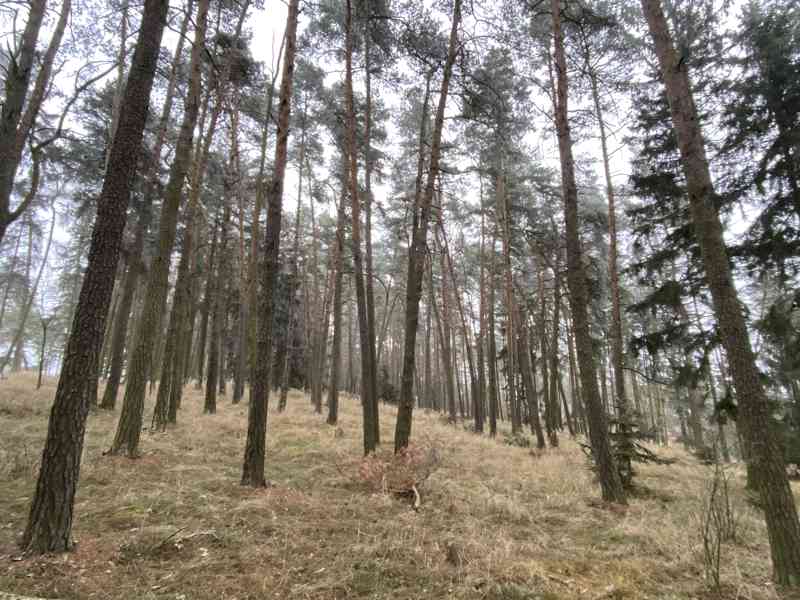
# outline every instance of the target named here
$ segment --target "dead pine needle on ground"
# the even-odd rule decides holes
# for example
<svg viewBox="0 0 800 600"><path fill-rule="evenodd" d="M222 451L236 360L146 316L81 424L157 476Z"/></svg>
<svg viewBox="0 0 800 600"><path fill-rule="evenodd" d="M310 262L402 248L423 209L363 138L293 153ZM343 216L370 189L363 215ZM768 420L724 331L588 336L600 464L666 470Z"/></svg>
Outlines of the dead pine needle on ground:
<svg viewBox="0 0 800 600"><path fill-rule="evenodd" d="M404 472L384 474L384 466L362 462L359 399L343 396L337 429L326 424L299 390L292 393L285 413L270 412L267 477L275 485L262 491L238 486L246 427L246 404L220 403L217 415L202 415L202 395L188 386L176 429L143 436L141 459L102 456L113 433L116 414L100 411L89 418L73 533L78 547L67 555L21 558L16 543L25 523L55 385L52 380L35 392L35 377L21 374L0 382L0 591L44 598L79 599L379 599L446 598L516 600L528 599L711 598L774 599L782 597L770 582L769 550L762 518L744 496L742 473L736 473L732 495L740 523L736 542L725 546L718 591L703 579L702 540L696 523L710 470L679 449L667 450L677 463L667 466L640 466L638 480L644 488L625 510L614 510L597 502L598 490L577 443L565 442L560 448L539 453L474 434L421 410L415 418L414 437L423 449L405 463L422 475L418 500L393 488L404 481ZM390 450L394 409L383 407L381 462Z"/></svg>

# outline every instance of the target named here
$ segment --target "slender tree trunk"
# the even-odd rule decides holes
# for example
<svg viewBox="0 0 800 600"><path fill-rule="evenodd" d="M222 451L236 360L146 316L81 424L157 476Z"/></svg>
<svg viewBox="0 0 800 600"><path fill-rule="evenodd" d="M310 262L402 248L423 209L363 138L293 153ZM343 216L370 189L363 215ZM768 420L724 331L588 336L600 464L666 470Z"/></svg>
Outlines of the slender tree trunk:
<svg viewBox="0 0 800 600"><path fill-rule="evenodd" d="M345 91L347 111L346 120L346 135L348 162L347 171L351 204L351 241L354 270L354 281L356 293L361 352L363 426L364 430L364 451L365 455L375 451L378 441L376 437L376 401L373 395L375 388L373 379L374 337L371 341L368 319L361 242L361 209L359 195L357 164L356 125L353 93L352 70L353 41L351 0L347 0L346 25L346 68Z"/></svg>
<svg viewBox="0 0 800 600"><path fill-rule="evenodd" d="M262 284L259 306L257 346L255 365L253 372L249 407L247 439L244 456L241 484L253 487L264 487L266 483L264 473L267 417L274 306L274 295L279 267L278 263L282 212L284 178L286 169L292 93L292 81L294 71L299 0L289 0L285 40L285 52L279 97L279 108L273 178L267 191L267 222L264 234Z"/></svg>
<svg viewBox="0 0 800 600"><path fill-rule="evenodd" d="M493 231L489 262L489 295L487 308L488 350L489 388L488 387L489 405L490 437L496 437L499 402L498 394L495 313L496 300L495 296L496 284L494 275L496 266L496 254L495 250L496 244L496 235Z"/></svg>
<svg viewBox="0 0 800 600"><path fill-rule="evenodd" d="M258 293L259 278L258 269L260 257L260 223L268 186L265 181L267 152L270 128L272 120L274 93L275 86L286 41L286 34L284 33L280 48L275 60L275 65L270 82L267 87L265 113L262 126L260 145L260 152L255 199L252 216L250 258L248 266L248 304L249 308L248 323L248 351L252 374L254 370L257 341ZM251 394L252 392L252 377L251 379Z"/></svg>
<svg viewBox="0 0 800 600"><path fill-rule="evenodd" d="M445 110L451 76L456 57L458 38L458 29L461 18L461 0L455 0L454 5L447 57L445 62L438 106L435 117L430 148L430 160L425 189L422 196L416 194L415 201L406 292L405 323L405 332L400 393L395 434L395 452L407 448L410 439L414 405L413 386L416 361L415 353L419 314L419 307L425 263L429 217L438 175L441 150L441 140L445 114Z"/></svg>
<svg viewBox="0 0 800 600"><path fill-rule="evenodd" d="M588 314L589 300L579 235L577 196L567 104L567 66L565 54L559 0L552 0L551 5L557 79L556 112L556 124L561 162L562 184L566 228L565 232L567 251L568 283L580 372L581 385L588 415L590 437L593 456L597 467L604 500L619 503L626 503L625 494L610 445L606 416L599 397Z"/></svg>
<svg viewBox="0 0 800 600"><path fill-rule="evenodd" d="M29 290L20 314L20 320L14 337L5 356L0 364L0 373L2 373L10 360L14 349L22 347L24 340L25 329L30 311L37 294L42 275L47 264L49 254L52 243L56 219L56 213L55 206L53 206L51 222L48 236L42 259L33 284Z"/></svg>
<svg viewBox="0 0 800 600"><path fill-rule="evenodd" d="M200 0L196 20L195 39L191 54L190 78L184 114L166 187L161 212L158 249L151 263L142 315L138 324L137 342L129 361L128 374L123 405L115 437L109 452L114 455L123 452L130 457L137 457L142 421L147 375L155 361L154 350L161 329L160 322L165 311L170 261L176 235L177 219L192 148L193 133L199 112L201 77L201 51L205 43L209 0Z"/></svg>
<svg viewBox="0 0 800 600"><path fill-rule="evenodd" d="M42 341L40 349L40 356L36 390L40 390L42 383L44 369L48 327L50 320L49 318L41 318L42 332Z"/></svg>
<svg viewBox="0 0 800 600"><path fill-rule="evenodd" d="M456 406L456 395L453 360L454 351L451 345L451 320L449 308L449 292L446 280L444 276L444 257L443 250L439 247L440 263L440 269L442 280L441 286L442 308L440 323L440 335L447 399L448 414L449 422L453 424L457 423ZM430 273L430 284L433 289L433 277L431 264Z"/></svg>
<svg viewBox="0 0 800 600"><path fill-rule="evenodd" d="M15 52L9 58L9 63L5 75L3 104L0 113L0 243L2 242L8 227L19 216L29 203L24 203L12 211L10 205L15 177L33 119L26 126L24 108L28 95L38 39L47 6L46 0L31 0L26 24ZM44 89L39 100L39 105L43 99ZM29 111L33 104L29 102Z"/></svg>
<svg viewBox="0 0 800 600"><path fill-rule="evenodd" d="M96 350L104 329L116 271L130 193L134 178L146 120L150 94L168 7L166 0L146 0L132 65L124 95L123 109L112 144L111 156L98 203L98 213L93 232L87 268L65 353L57 390L48 425L48 431L28 520L21 544L26 551L37 553L68 550L72 545L71 530L75 494L78 482L86 420L89 408L85 385L91 370L97 367Z"/></svg>
<svg viewBox="0 0 800 600"><path fill-rule="evenodd" d="M287 334L287 348L282 376L278 410L283 411L286 406L290 382L291 366L297 350L294 343L299 329L296 301L297 292L300 288L300 275L299 271L302 212L302 198L298 197L295 215L294 238L292 260L292 268L290 278L289 304Z"/></svg>
<svg viewBox="0 0 800 600"><path fill-rule="evenodd" d="M781 585L800 586L800 523L767 398L763 389L727 254L700 123L694 102L686 63L676 52L659 0L642 0L642 5L659 61L688 189L690 212L712 296L712 302L737 395L742 432L751 457L750 462L764 510L772 557L774 579Z"/></svg>
<svg viewBox="0 0 800 600"><path fill-rule="evenodd" d="M204 376L209 322L213 296L212 292L214 280L214 264L217 244L219 224L216 222L214 228L211 234L211 244L208 256L206 262L206 280L200 320L201 320L198 344L198 378L196 384L196 389L202 389L203 375Z"/></svg>
<svg viewBox="0 0 800 600"><path fill-rule="evenodd" d="M550 388L549 401L552 413L557 414L557 423L558 429L563 427L560 417L558 389L562 386L559 365L559 342L560 320L560 306L561 302L560 281L558 256L557 254L554 268L553 313L552 335L549 349L550 371ZM570 434L574 436L574 431L570 422L569 411L565 401L564 406ZM544 361L549 360L547 356L543 354L542 359ZM557 445L557 436L555 439Z"/></svg>
<svg viewBox="0 0 800 600"><path fill-rule="evenodd" d="M0 304L0 330L2 329L8 301L12 284L12 276L15 272L19 254L19 250L24 231L24 227L19 227L19 231L17 235L13 253L8 270L9 275L7 278L4 289L2 302Z"/></svg>
<svg viewBox="0 0 800 600"><path fill-rule="evenodd" d="M376 445L380 443L379 401L377 384L378 364L377 358L373 274L372 239L372 175L373 163L371 143L372 117L371 56L372 37L370 30L371 16L371 4L367 1L366 6L367 11L364 22L365 95L366 95L364 143L365 147L365 194L364 198L365 212L364 232L365 250L365 284L368 349L370 353L371 370L369 374L370 394L373 404L372 413L373 435Z"/></svg>
<svg viewBox="0 0 800 600"><path fill-rule="evenodd" d="M209 346L206 387L204 406L204 414L216 414L216 402L220 379L224 380L224 372L221 372L220 366L224 362L223 357L222 339L224 315L225 311L224 300L227 260L227 246L228 228L231 212L230 203L226 201L220 231L220 238L217 259L215 267L216 273L212 296L211 336Z"/></svg>
<svg viewBox="0 0 800 600"><path fill-rule="evenodd" d="M428 295L426 311L426 327L425 350L424 399L424 406L427 408L433 408L434 402L433 397L434 391L432 385L432 357L431 352L432 322L432 310L434 299L432 286L428 284Z"/></svg>
<svg viewBox="0 0 800 600"><path fill-rule="evenodd" d="M345 199L343 195L339 202L337 213L336 245L334 249L334 265L335 273L333 299L333 334L328 397L328 412L327 423L333 425L338 422L339 379L341 364L341 341L342 307L343 258L344 248Z"/></svg>
<svg viewBox="0 0 800 600"><path fill-rule="evenodd" d="M478 384L474 361L465 312L459 291L446 234L440 213L438 222L442 240L442 250L444 259L446 259L447 273L449 275L460 319L462 334L467 362L469 381L470 405L475 413L477 411L478 401ZM466 382L463 389L467 390ZM443 279L446 273L443 270Z"/></svg>
<svg viewBox="0 0 800 600"><path fill-rule="evenodd" d="M518 330L521 325L516 319L516 306L514 295L510 243L510 216L508 208L508 200L505 193L505 174L501 158L497 169L496 186L496 212L497 226L500 231L503 254L504 296L506 311L506 360L509 377L509 409L511 417L512 435L521 432L521 408L514 384L516 371L519 359L517 337L521 334ZM527 379L527 374L523 373L524 383Z"/></svg>
<svg viewBox="0 0 800 600"><path fill-rule="evenodd" d="M479 306L478 311L479 331L476 345L478 378L478 389L475 416L475 433L483 433L484 429L486 398L486 373L484 353L487 335L486 329L486 273L485 242L485 218L483 194L483 181L481 177L480 189L481 215L481 231L479 255Z"/></svg>

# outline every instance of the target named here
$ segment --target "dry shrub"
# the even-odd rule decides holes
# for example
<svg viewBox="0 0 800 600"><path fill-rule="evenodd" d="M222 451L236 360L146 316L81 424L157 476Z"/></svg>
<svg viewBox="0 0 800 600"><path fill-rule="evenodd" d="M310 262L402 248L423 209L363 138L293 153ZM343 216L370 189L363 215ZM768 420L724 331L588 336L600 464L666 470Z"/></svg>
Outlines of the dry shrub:
<svg viewBox="0 0 800 600"><path fill-rule="evenodd" d="M717 461L714 465L713 474L705 490L699 515L700 533L703 550L703 561L706 579L711 583L714 588L719 588L721 583L720 576L723 542L736 541L737 535L738 518L733 507L730 494L731 474Z"/></svg>
<svg viewBox="0 0 800 600"><path fill-rule="evenodd" d="M358 479L371 489L377 492L394 494L403 497L413 498L415 508L419 507L419 488L441 464L441 452L438 446L428 441L417 444L413 444L397 453L386 451L371 454L364 458L358 468Z"/></svg>

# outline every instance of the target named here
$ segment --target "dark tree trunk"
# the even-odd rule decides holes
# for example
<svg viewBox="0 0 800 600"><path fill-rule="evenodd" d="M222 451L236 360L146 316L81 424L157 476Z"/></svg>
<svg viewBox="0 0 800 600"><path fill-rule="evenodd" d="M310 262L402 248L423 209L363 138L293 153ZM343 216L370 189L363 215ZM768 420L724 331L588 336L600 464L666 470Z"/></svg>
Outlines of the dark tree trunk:
<svg viewBox="0 0 800 600"><path fill-rule="evenodd" d="M160 220L158 250L151 263L142 313L137 327L136 344L130 357L123 405L115 437L109 452L114 455L123 452L130 457L137 457L141 429L147 376L156 363L154 351L161 329L160 322L165 311L170 260L176 235L177 220L192 149L193 134L199 110L201 78L201 51L205 44L209 0L200 0L196 20L195 40L192 46L189 87L185 104L185 110L165 191Z"/></svg>
<svg viewBox="0 0 800 600"><path fill-rule="evenodd" d="M625 494L609 441L607 421L599 395L588 313L589 300L586 275L584 269L578 222L577 193L572 152L572 142L568 118L567 64L565 54L559 0L552 0L551 5L557 79L556 112L556 125L561 163L562 185L566 229L565 234L566 239L569 294L576 342L580 375L589 424L589 432L593 457L597 467L604 500L619 503L626 503Z"/></svg>
<svg viewBox="0 0 800 600"><path fill-rule="evenodd" d="M178 41L173 58L164 104L160 117L157 137L153 152L153 159L150 163L147 183L141 208L139 209L133 244L128 255L128 267L124 280L118 316L115 320L111 343L111 355L109 373L100 407L112 411L115 407L124 363L131 312L140 278L145 269L142 258L145 234L149 228L152 212L152 203L155 193L155 182L158 176L158 168L175 94L178 70L181 63L185 36L191 17L191 0L189 1L181 27Z"/></svg>
<svg viewBox="0 0 800 600"><path fill-rule="evenodd" d="M377 379L379 367L377 357L373 277L372 238L372 179L373 161L371 145L372 113L371 56L372 39L370 30L371 18L369 2L367 6L368 13L364 20L364 37L365 85L366 104L365 109L365 132L364 136L365 152L365 195L364 199L365 211L364 233L365 249L365 286L367 322L367 335L371 369L368 378L363 378L369 382L373 406L372 413L373 435L376 444L380 444L379 400L378 395Z"/></svg>
<svg viewBox="0 0 800 600"><path fill-rule="evenodd" d="M292 80L294 71L299 0L290 0L289 4L285 37L285 57L282 70L274 169L274 173L267 192L267 222L264 234L262 284L259 302L257 348L249 405L247 440L245 448L241 484L256 487L264 487L266 483L264 473L267 417L274 305L274 294L277 281L284 180L286 169L292 93Z"/></svg>
<svg viewBox="0 0 800 600"><path fill-rule="evenodd" d="M216 265L214 265L216 272L211 297L211 335L209 344L207 373L204 408L204 414L216 414L216 402L220 384L219 379L224 383L224 374L220 368L223 361L222 334L225 309L224 302L224 293L226 273L226 264L227 231L231 213L230 205L226 203L220 230L220 238Z"/></svg>
<svg viewBox="0 0 800 600"><path fill-rule="evenodd" d="M48 327L49 323L49 318L41 318L42 330L42 341L40 349L40 357L36 389L38 390L42 387L42 382L44 369Z"/></svg>
<svg viewBox="0 0 800 600"><path fill-rule="evenodd" d="M486 310L487 317L489 389L488 387L490 436L496 438L499 402L498 395L495 317L495 293L496 285L494 275L496 237L493 233L490 252L488 304Z"/></svg>
<svg viewBox="0 0 800 600"><path fill-rule="evenodd" d="M438 105L435 117L430 148L430 160L425 189L421 197L417 193L414 210L406 289L405 332L400 392L395 433L395 452L400 451L408 446L411 434L414 404L413 387L416 362L416 339L419 316L419 303L421 298L423 277L427 251L427 237L431 207L438 175L441 150L441 140L445 114L445 110L452 70L456 58L458 39L458 29L461 18L461 0L455 0L447 56L445 63ZM421 143L420 152L424 149Z"/></svg>
<svg viewBox="0 0 800 600"><path fill-rule="evenodd" d="M19 40L19 45L10 60L5 79L3 104L0 113L0 243L3 240L8 227L21 213L19 209L12 211L10 205L15 176L22 154L27 133L19 131L25 103L29 90L32 71L36 54L36 47L47 5L46 0L32 0L25 28ZM21 144L18 140L19 133L23 133Z"/></svg>
<svg viewBox="0 0 800 600"><path fill-rule="evenodd" d="M374 379L374 338L370 339L370 330L368 320L361 242L361 224L357 166L356 127L352 77L353 34L352 29L352 11L351 0L347 0L346 25L346 71L345 90L347 111L346 130L348 165L347 169L352 218L351 239L353 265L361 349L362 397L364 440L364 453L368 454L375 451L378 441L376 434L378 427L376 423L377 418Z"/></svg>
<svg viewBox="0 0 800 600"><path fill-rule="evenodd" d="M341 363L342 295L344 239L345 211L345 200L344 195L339 202L337 219L336 242L334 258L334 264L335 274L332 311L333 315L333 332L328 399L328 411L327 424L335 425L338 419L339 383Z"/></svg>
<svg viewBox="0 0 800 600"><path fill-rule="evenodd" d="M800 585L800 523L785 469L782 452L772 418L769 403L761 383L743 313L734 282L726 249L700 123L693 97L686 63L676 52L661 5L660 0L642 0L642 6L659 61L688 189L690 212L712 296L712 302L737 395L742 432L750 457L749 463L762 501L770 544L775 581L783 585Z"/></svg>
<svg viewBox="0 0 800 600"><path fill-rule="evenodd" d="M111 145L110 158L98 204L98 212L92 236L87 268L65 353L61 374L48 426L48 431L28 520L21 544L26 551L37 553L68 550L72 545L71 532L75 494L78 481L88 407L86 384L89 374L97 365L96 349L104 330L116 272L129 199L146 122L149 100L168 7L166 0L146 0L118 127Z"/></svg>

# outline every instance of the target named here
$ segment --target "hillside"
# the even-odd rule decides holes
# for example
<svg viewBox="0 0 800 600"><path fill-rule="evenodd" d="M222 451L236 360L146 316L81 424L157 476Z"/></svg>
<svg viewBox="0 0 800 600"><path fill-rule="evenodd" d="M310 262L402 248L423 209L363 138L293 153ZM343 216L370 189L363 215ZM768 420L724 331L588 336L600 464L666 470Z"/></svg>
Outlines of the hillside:
<svg viewBox="0 0 800 600"><path fill-rule="evenodd" d="M733 501L739 516L739 541L723 547L722 590L717 597L704 582L699 523L700 498L711 471L675 447L665 452L678 460L673 466L641 467L639 481L644 488L625 510L604 507L578 445L565 439L560 449L537 454L448 425L436 414L419 411L415 417L414 440L437 448L439 465L421 488L421 508L414 512L409 501L370 488L359 476L361 442L358 400L344 399L338 430L328 426L299 391L291 395L286 413L270 412L267 473L274 486L260 492L238 486L247 410L223 398L216 416L202 416L200 393L187 389L177 428L165 434L143 434L141 459L103 457L113 433L116 415L102 412L90 416L73 532L79 543L76 551L64 556L21 558L14 543L23 529L54 390L52 380L37 393L31 376L17 376L0 383L0 591L50 598L144 599L391 598L535 599L622 598L775 598L763 519L744 497L739 473ZM383 405L381 418L385 451L392 434L394 410Z"/></svg>

